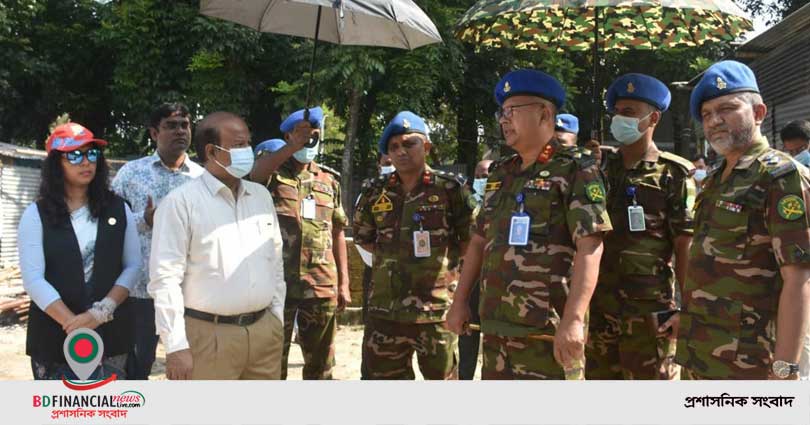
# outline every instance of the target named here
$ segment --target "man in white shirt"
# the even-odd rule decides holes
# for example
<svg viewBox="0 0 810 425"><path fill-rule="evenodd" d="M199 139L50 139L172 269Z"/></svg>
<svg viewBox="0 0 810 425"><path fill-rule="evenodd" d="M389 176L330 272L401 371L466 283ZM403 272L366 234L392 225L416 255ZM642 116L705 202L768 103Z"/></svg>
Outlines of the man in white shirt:
<svg viewBox="0 0 810 425"><path fill-rule="evenodd" d="M206 169L201 177L173 191L162 201L155 214L148 291L155 303L157 330L166 349L166 374L168 379L279 379L281 363L283 307L286 291L283 275L282 242L272 198L262 185L240 179L252 169L253 161L249 130L241 118L228 112L216 112L205 117L197 126L194 137L196 150Z"/></svg>

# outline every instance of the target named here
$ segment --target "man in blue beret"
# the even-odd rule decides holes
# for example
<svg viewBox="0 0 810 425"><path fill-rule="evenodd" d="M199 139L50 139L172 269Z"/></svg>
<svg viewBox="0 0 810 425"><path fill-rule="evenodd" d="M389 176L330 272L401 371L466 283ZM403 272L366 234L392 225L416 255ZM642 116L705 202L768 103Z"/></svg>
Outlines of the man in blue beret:
<svg viewBox="0 0 810 425"><path fill-rule="evenodd" d="M309 109L309 119L305 120L304 109L291 113L281 124L280 129L284 134L284 141L276 139L261 143L257 148L258 159L251 175L254 180L266 185L272 194L282 233L285 279L287 286L284 314L284 339L281 375L286 380L288 358L294 324L298 325L298 341L304 356L303 379L331 379L334 362L334 341L336 330L336 312L342 310L350 301L348 265L344 228L349 222L342 206L339 172L314 161L318 151L323 112L319 107Z"/></svg>
<svg viewBox="0 0 810 425"><path fill-rule="evenodd" d="M577 117L571 114L558 114L556 118L555 127L555 134L558 140L560 140L565 146L577 146L577 138L579 130L579 121Z"/></svg>
<svg viewBox="0 0 810 425"><path fill-rule="evenodd" d="M456 379L458 370L457 337L443 326L452 295L457 284L459 259L467 246L475 203L463 177L433 169L427 165L425 159L431 148L427 126L422 118L408 110L396 115L386 127L378 144L380 153L389 155L396 169L393 173L368 180L363 184L361 196L356 206L353 224L355 242L373 254L372 277L364 342L364 362L369 379L413 379L412 358L415 351L424 379Z"/></svg>
<svg viewBox="0 0 810 425"><path fill-rule="evenodd" d="M475 281L481 276L480 320L483 339L482 379L581 379L585 340L585 316L595 285L602 249L603 233L612 229L605 202L606 196L603 182L595 160L582 149L563 145L554 135L557 111L564 103L565 91L557 80L542 72L525 69L508 73L496 86L495 97L500 107L497 114L506 145L518 152L491 166L483 201L464 260L461 278L446 325L455 333L466 333L471 314L468 300Z"/></svg>
<svg viewBox="0 0 810 425"><path fill-rule="evenodd" d="M767 113L753 71L741 62L723 61L710 66L692 92L690 103L693 118L703 124L703 131L712 148L724 158L708 174L696 204L695 230L685 283L683 288L676 360L694 379L797 379L802 338L810 315L810 225L806 209L810 194L810 174L787 154L771 148L759 129Z"/></svg>
<svg viewBox="0 0 810 425"><path fill-rule="evenodd" d="M607 110L613 114L611 132L619 144L618 151L606 153L602 162L608 185L608 209L614 228L606 237L597 286L591 304L586 379L678 379L681 369L674 363L675 345L671 319L678 307L675 297L675 280L681 285L685 279L686 265L693 228L692 206L695 200L695 185L690 176L694 166L686 159L658 149L653 139L655 131L670 103L671 95L665 84L649 75L630 73L617 78L609 87L607 93ZM675 269L671 264L675 253Z"/></svg>

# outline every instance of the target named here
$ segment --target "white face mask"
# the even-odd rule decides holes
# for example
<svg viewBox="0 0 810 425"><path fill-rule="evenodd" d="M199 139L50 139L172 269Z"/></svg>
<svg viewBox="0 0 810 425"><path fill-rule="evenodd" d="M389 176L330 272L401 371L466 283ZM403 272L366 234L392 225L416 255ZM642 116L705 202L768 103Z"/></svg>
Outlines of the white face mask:
<svg viewBox="0 0 810 425"><path fill-rule="evenodd" d="M293 154L294 159L303 164L307 164L314 160L318 153L319 143L316 143L313 147L305 147L301 149Z"/></svg>
<svg viewBox="0 0 810 425"><path fill-rule="evenodd" d="M610 130L615 139L621 144L626 146L634 143L640 139L643 133L638 129L639 123L649 117L653 112L644 117L640 118L635 118L619 115L615 115L612 119Z"/></svg>
<svg viewBox="0 0 810 425"><path fill-rule="evenodd" d="M693 176L696 181L699 182L703 181L707 176L707 171L704 169L696 169L694 174Z"/></svg>
<svg viewBox="0 0 810 425"><path fill-rule="evenodd" d="M475 193L479 198L483 198L484 193L487 180L486 176L483 178L475 178L473 182L473 189Z"/></svg>
<svg viewBox="0 0 810 425"><path fill-rule="evenodd" d="M226 152L229 152L232 164L226 167L214 158L214 162L225 170L234 177L241 178L248 174L252 169L254 161L254 154L252 148L249 146L242 148L226 149L219 147L221 146L214 145L216 148Z"/></svg>
<svg viewBox="0 0 810 425"><path fill-rule="evenodd" d="M380 174L383 175L387 175L392 173L396 170L394 166L392 165L388 165L384 166L381 166L380 170Z"/></svg>

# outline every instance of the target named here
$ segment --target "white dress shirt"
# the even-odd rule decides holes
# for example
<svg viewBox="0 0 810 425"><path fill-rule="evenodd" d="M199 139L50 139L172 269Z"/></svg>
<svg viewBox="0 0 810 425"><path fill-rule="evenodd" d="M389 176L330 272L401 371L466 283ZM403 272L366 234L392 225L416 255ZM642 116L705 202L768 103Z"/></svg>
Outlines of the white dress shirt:
<svg viewBox="0 0 810 425"><path fill-rule="evenodd" d="M150 263L150 281L147 292L155 299L156 327L168 354L189 347L185 332L184 308L220 315L234 315L258 311L267 308L282 321L286 286L283 276L282 241L272 197L264 187L253 182L241 181L236 201L231 190L206 170L202 176L169 193L157 208L155 215Z"/></svg>

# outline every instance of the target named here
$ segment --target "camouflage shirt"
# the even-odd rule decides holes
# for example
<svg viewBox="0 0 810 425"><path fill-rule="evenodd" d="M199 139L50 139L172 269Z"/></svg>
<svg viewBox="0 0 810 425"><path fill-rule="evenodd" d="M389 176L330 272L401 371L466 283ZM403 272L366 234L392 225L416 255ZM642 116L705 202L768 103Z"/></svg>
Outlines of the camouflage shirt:
<svg viewBox="0 0 810 425"><path fill-rule="evenodd" d="M339 180L334 176L340 176L337 172L324 166L311 162L298 172L291 158L272 176L268 185L272 195L277 213L284 245L283 250L285 277L287 284L287 298L299 299L336 297L337 277L337 268L333 250L332 232L334 228L343 228L349 223L341 204ZM303 199L312 198L315 203L315 219L302 219L302 209Z"/></svg>
<svg viewBox="0 0 810 425"><path fill-rule="evenodd" d="M767 139L763 137L754 143L740 159L725 182L720 181L725 162L710 171L696 202L696 223L684 291L676 361L706 378L733 379L767 379L775 344L775 324L778 300L782 285L780 266L810 262L810 222L805 211L810 193L810 179L806 168L798 166L788 155L769 148Z"/></svg>
<svg viewBox="0 0 810 425"><path fill-rule="evenodd" d="M579 238L608 231L611 227L605 204L605 191L601 174L589 152L575 147L565 147L555 138L549 143L536 162L521 172L521 158L515 155L493 165L487 182L483 206L477 218L474 232L486 239L483 261L480 312L483 333L505 336L522 336L552 324L556 326L565 304L576 242ZM524 211L531 218L528 246L511 246L508 242L511 218L520 209L516 197L521 192L524 196Z"/></svg>
<svg viewBox="0 0 810 425"><path fill-rule="evenodd" d="M475 202L463 178L427 168L420 183L409 193L404 192L397 173L365 181L356 207L353 225L355 244L374 244L371 290L369 296L369 314L378 318L407 323L431 323L443 321L459 277L458 263L460 245L468 241ZM413 233L421 228L430 234L430 258L417 258L414 253ZM417 214L421 219L420 223L414 219Z"/></svg>
<svg viewBox="0 0 810 425"><path fill-rule="evenodd" d="M640 161L629 169L624 168L621 152L606 153L604 169L608 188L607 205L613 229L604 239L604 251L600 265L599 283L594 296L594 304L599 305L598 295L608 293L622 300L640 300L635 311L625 313L639 315L674 307L674 273L671 263L675 236L693 234L693 207L695 199L695 184L689 174L694 168L691 162L671 153L659 151L653 143ZM628 208L634 204L643 208L646 230L631 232L628 219Z"/></svg>

